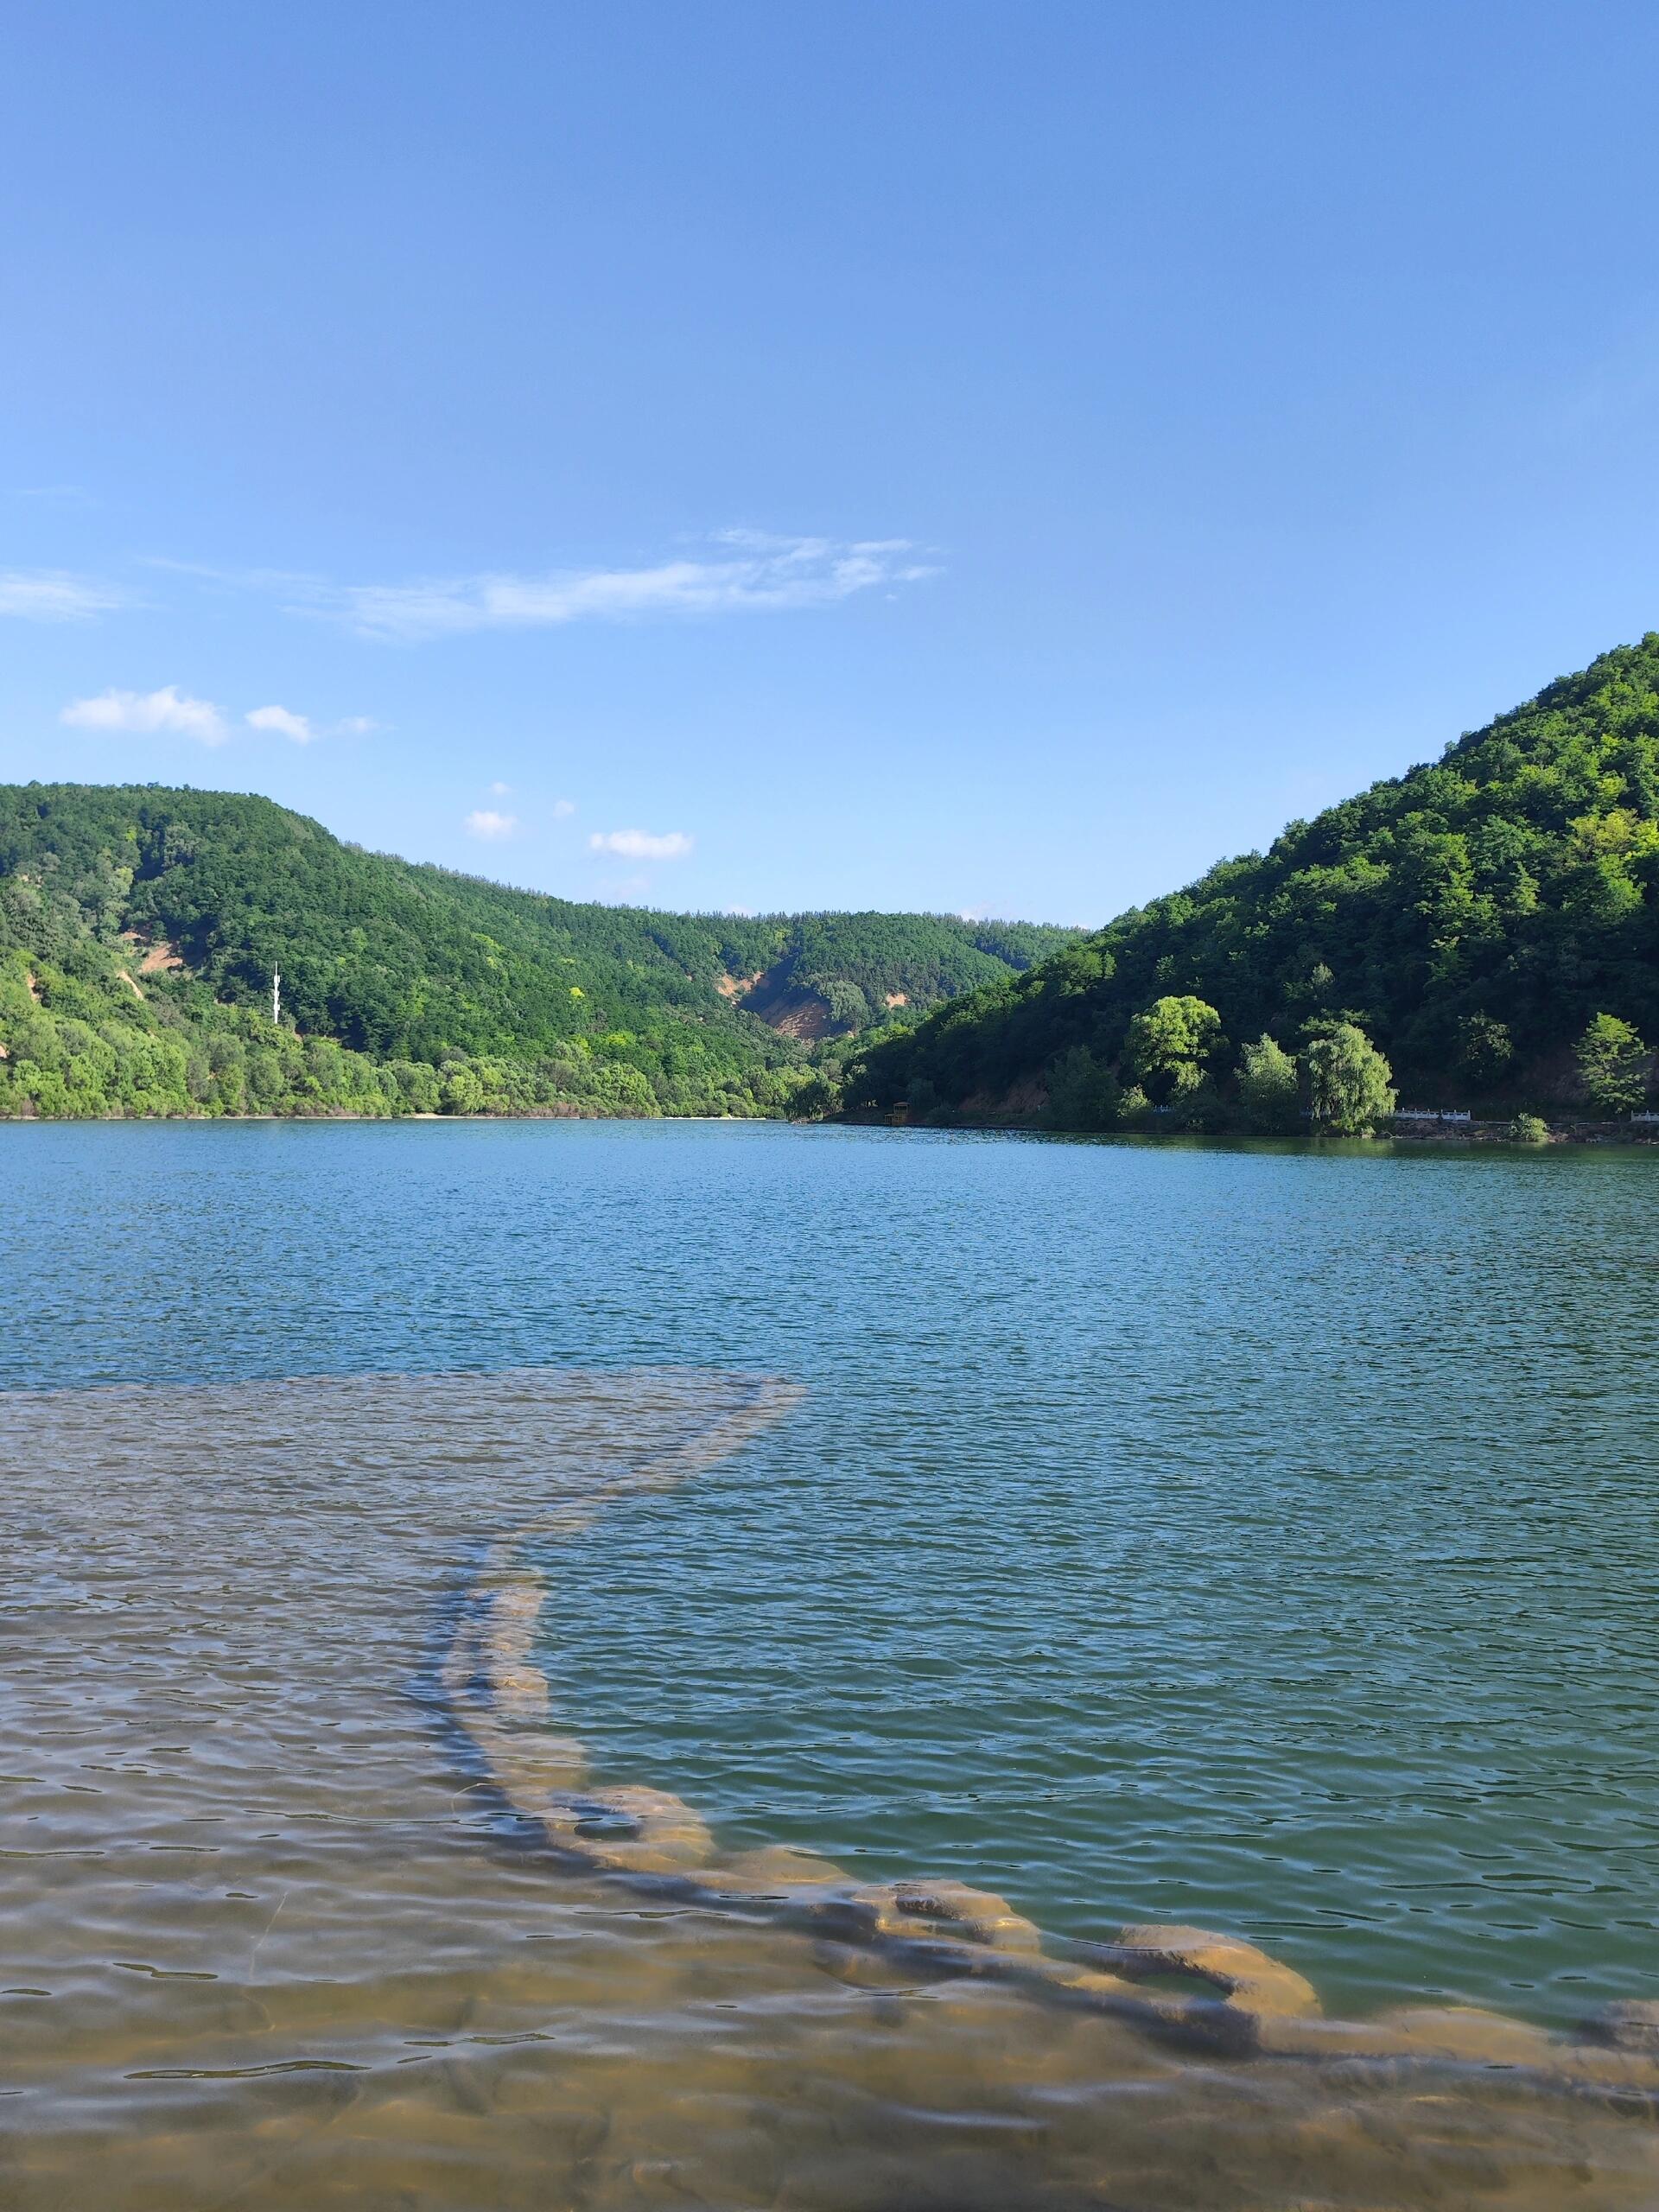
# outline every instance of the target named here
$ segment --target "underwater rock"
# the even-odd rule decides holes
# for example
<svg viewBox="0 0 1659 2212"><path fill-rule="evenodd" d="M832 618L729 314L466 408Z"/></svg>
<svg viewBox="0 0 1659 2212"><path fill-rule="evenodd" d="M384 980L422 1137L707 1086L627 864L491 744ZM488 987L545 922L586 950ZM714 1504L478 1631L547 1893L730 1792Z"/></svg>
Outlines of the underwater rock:
<svg viewBox="0 0 1659 2212"><path fill-rule="evenodd" d="M548 1677L533 1660L547 1597L546 1577L518 1555L527 1535L568 1541L592 1524L599 1503L592 1497L554 1509L488 1545L456 1607L449 1648L437 1671L453 1719L505 1799L539 1827L553 1851L577 1868L694 1904L772 1906L781 1924L811 1939L817 1962L843 1980L890 1993L939 1976L963 1989L1001 1982L1117 2018L1126 2031L1229 2056L1271 2056L1440 2071L1448 2066L1521 2069L1561 2084L1641 2097L1659 2114L1659 2001L1608 2004L1585 2023L1577 2043L1496 2013L1457 2005L1400 2009L1370 2022L1325 2021L1317 1993L1304 1976L1238 1937L1180 1923L1131 1923L1109 1943L1062 1946L1071 1956L1046 1955L1039 1929L1001 1897L948 1878L855 1885L844 1871L816 1853L775 1847L716 1858L704 1819L677 1796L642 1786L584 1787L584 1747L574 1738L547 1733ZM667 1487L715 1448L703 1438L689 1454L666 1453L605 1493ZM715 1457L732 1440L722 1430Z"/></svg>
<svg viewBox="0 0 1659 2212"><path fill-rule="evenodd" d="M538 1669L526 1666L492 1669L488 1692L502 1719L536 1719L545 1713L549 1702L549 1690L545 1677Z"/></svg>
<svg viewBox="0 0 1659 2212"><path fill-rule="evenodd" d="M784 1846L763 1847L734 1856L721 1864L701 1871L697 1885L714 1897L740 1900L748 1897L757 1900L786 1898L807 1890L827 1890L847 1882L844 1872L826 1859Z"/></svg>
<svg viewBox="0 0 1659 2212"><path fill-rule="evenodd" d="M549 1696L545 1675L531 1656L544 1596L541 1576L523 1572L509 1580L476 1584L467 1609L458 1626L440 1675L458 1716L471 1733L513 1723L536 1723L544 1719Z"/></svg>
<svg viewBox="0 0 1659 2212"><path fill-rule="evenodd" d="M1496 2065L1537 2066L1549 2063L1557 2048L1548 2032L1537 2025L1482 2008L1451 2005L1394 2008L1378 2016L1374 2026L1384 2036L1403 2037L1407 2052Z"/></svg>
<svg viewBox="0 0 1659 2212"><path fill-rule="evenodd" d="M532 1734L474 1729L468 1731L487 1756L493 1777L516 1803L525 1803L535 1791L569 1791L579 1788L588 1771L585 1748L577 1738L539 1732Z"/></svg>
<svg viewBox="0 0 1659 2212"><path fill-rule="evenodd" d="M571 1795L531 1808L556 1850L601 1872L672 1874L704 1865L713 1853L713 1840L707 1824L683 1799L648 1787L628 1785Z"/></svg>
<svg viewBox="0 0 1659 2212"><path fill-rule="evenodd" d="M1092 1947L1096 1956L1134 1980L1162 1974L1185 1974L1211 1984L1230 2001L1252 2011L1287 2018L1319 2012L1319 1995L1306 1978L1243 1940L1193 1927L1167 1924L1139 1924L1124 1927L1113 1944Z"/></svg>
<svg viewBox="0 0 1659 2212"><path fill-rule="evenodd" d="M1020 1972L1013 1978L1027 1986L1058 1992L1080 2003L1132 2017L1146 2002L1135 1983L1128 1979L1076 1961L1033 1954L1019 1961Z"/></svg>
<svg viewBox="0 0 1659 2212"><path fill-rule="evenodd" d="M1316 2015L1280 2016L1255 2015L1252 2053L1257 2056L1305 2059L1330 2063L1407 2059L1433 2055L1402 2029L1374 2020L1329 2019Z"/></svg>
<svg viewBox="0 0 1659 2212"><path fill-rule="evenodd" d="M1255 1947L1223 1934L1180 1924L1150 1923L1125 1926L1114 1943L1090 1947L1093 1957L1134 1983L1161 1976L1186 1976L1205 1982L1220 1993L1219 1999L1147 1994L1146 2015L1157 2027L1183 2041L1231 2053L1251 2053L1262 2047L1263 2022L1318 2017L1321 2004L1311 1982Z"/></svg>
<svg viewBox="0 0 1659 2212"><path fill-rule="evenodd" d="M907 1881L865 1887L826 1903L823 1912L856 1940L898 1942L936 1947L979 1947L1000 1952L1030 1953L1040 1949L1041 1934L1033 1923L1015 1912L1002 1897L949 1880Z"/></svg>
<svg viewBox="0 0 1659 2212"><path fill-rule="evenodd" d="M1586 2040L1622 2050L1645 2053L1659 2053L1659 2000L1618 2000L1605 2004L1585 2020L1580 2031Z"/></svg>

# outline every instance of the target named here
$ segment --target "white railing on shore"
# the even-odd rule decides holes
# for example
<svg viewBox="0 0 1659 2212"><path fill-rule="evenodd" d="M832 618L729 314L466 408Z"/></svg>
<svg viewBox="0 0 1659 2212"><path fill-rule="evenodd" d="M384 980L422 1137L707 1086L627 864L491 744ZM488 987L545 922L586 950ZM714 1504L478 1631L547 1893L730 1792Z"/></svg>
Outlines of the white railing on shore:
<svg viewBox="0 0 1659 2212"><path fill-rule="evenodd" d="M1472 1115L1469 1110L1421 1108L1397 1109L1392 1117L1395 1120L1421 1121L1465 1123L1471 1122Z"/></svg>

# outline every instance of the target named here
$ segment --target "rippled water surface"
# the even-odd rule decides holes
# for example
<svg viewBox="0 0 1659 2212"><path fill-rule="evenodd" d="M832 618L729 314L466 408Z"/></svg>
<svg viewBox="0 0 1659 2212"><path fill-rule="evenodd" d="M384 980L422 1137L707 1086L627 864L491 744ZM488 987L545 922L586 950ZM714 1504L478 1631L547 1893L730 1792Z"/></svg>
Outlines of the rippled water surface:
<svg viewBox="0 0 1659 2212"><path fill-rule="evenodd" d="M0 1440L9 1473L1 1791L0 2204L20 2210L283 2206L1326 2207L1659 2204L1659 2074L1563 2083L1540 2060L1427 2074L1413 2063L1196 2056L1091 2012L830 1947L760 1910L642 1891L559 1865L449 1709L442 1657L480 1557L508 1530L543 1598L527 1656L552 1699L525 1744L579 1736L594 1783L647 1783L695 1807L721 1861L777 1844L824 1855L851 1883L941 1874L1001 1895L1064 1948L1150 1919L1230 1929L1300 1971L1343 2021L1450 2005L1488 2008L1553 2053L1605 2004L1659 1999L1659 1665L1654 1633L1659 1158L1652 1154L1224 1147L726 1126L552 1124L23 1127L0 1130ZM674 1478L618 1491L619 1471L661 1466Z"/></svg>

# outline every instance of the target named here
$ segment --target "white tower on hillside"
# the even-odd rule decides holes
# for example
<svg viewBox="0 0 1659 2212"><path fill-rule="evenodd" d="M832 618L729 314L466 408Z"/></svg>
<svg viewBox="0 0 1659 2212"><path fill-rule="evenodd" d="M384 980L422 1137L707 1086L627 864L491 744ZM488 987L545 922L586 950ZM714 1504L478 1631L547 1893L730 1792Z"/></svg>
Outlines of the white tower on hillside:
<svg viewBox="0 0 1659 2212"><path fill-rule="evenodd" d="M279 969L273 966L271 988L271 1017L274 1027L280 1025L280 990L281 980Z"/></svg>

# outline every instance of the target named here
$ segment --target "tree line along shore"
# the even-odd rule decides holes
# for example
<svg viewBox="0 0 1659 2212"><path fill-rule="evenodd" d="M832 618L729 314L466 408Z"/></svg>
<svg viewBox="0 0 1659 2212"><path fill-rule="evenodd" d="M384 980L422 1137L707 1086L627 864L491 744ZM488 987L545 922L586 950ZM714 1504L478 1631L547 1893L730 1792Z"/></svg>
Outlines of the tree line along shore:
<svg viewBox="0 0 1659 2212"><path fill-rule="evenodd" d="M0 787L0 1115L14 1118L188 1115L582 1114L611 1116L785 1115L847 1043L1042 957L1082 933L1047 925L911 913L683 914L565 900L350 847L314 822L259 798L182 788L32 785Z"/></svg>
<svg viewBox="0 0 1659 2212"><path fill-rule="evenodd" d="M0 786L0 1117L480 1115L823 1116L932 1126L1038 1126L1084 1132L1398 1133L1643 1135L1659 1082L1659 634L1649 633L1447 746L1440 759L1385 780L1095 932L905 914L685 915L575 903L362 851L265 799L152 786Z"/></svg>

